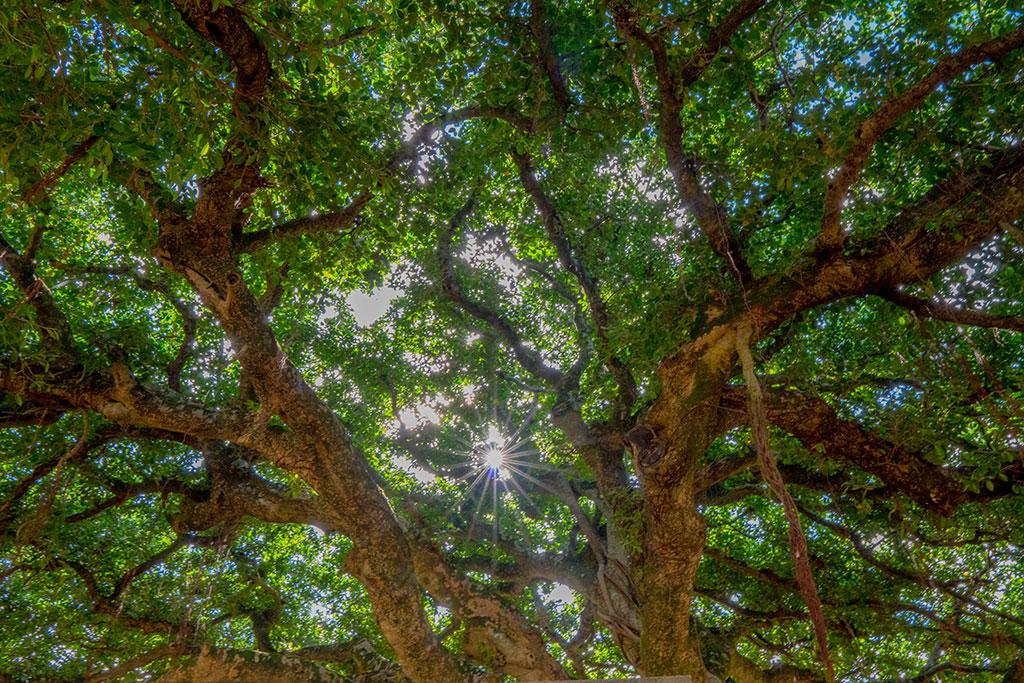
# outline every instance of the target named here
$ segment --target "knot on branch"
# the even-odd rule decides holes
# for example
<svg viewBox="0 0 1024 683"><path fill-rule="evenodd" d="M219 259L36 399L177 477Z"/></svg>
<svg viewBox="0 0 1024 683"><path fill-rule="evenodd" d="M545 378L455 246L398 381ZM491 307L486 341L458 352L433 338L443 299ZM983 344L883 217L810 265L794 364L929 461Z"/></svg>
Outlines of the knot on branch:
<svg viewBox="0 0 1024 683"><path fill-rule="evenodd" d="M660 461L665 452L665 446L657 437L656 433L649 426L641 424L630 430L624 437L624 444L640 467L652 467Z"/></svg>

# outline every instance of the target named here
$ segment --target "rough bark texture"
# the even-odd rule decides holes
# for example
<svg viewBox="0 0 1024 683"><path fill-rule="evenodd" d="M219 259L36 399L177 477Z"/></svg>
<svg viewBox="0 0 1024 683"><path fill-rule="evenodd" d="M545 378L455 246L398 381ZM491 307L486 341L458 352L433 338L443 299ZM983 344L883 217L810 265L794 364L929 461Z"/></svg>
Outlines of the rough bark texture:
<svg viewBox="0 0 1024 683"><path fill-rule="evenodd" d="M85 587L93 611L174 643L160 657L192 657L160 679L166 683L205 680L336 680L311 663L319 653L246 657L230 651L197 651L189 628L123 613L117 602L135 579L208 530L229 528L243 518L314 526L352 541L344 568L365 586L377 622L405 677L417 683L461 682L468 664L523 680L564 679L585 670L579 651L593 625L581 617L580 641L558 643L578 672L569 671L547 648L552 635L512 605L532 580L559 581L576 589L631 663L644 675L688 675L701 682L720 675L744 683L821 680L815 673L787 668L767 670L740 656L731 640L724 663L708 664L705 645L716 637L692 615L699 566L706 555L755 580L817 599L805 581L792 581L706 548L707 532L701 506L715 502L715 487L758 463L797 528L796 505L780 481L833 491L837 485L776 467L768 449L768 422L823 456L863 470L879 483L875 495L902 495L927 510L949 517L961 503L1008 495L1023 476L1018 462L1002 469L1006 483L974 495L964 490L962 475L841 416L827 400L769 383L762 396L753 349L803 312L852 297L881 296L926 317L962 324L1021 331L1020 318L967 311L909 296L900 288L927 279L1024 217L1024 153L1018 148L997 150L975 168L959 168L897 213L873 238L844 237L840 209L882 136L942 84L978 63L1001 60L1024 43L1022 28L943 59L913 87L883 103L859 125L838 173L825 191L820 235L786 271L758 276L747 261L743 239L686 148L681 109L690 89L767 2L744 0L706 29L700 46L685 55L627 1L607 3L615 28L649 53L658 94L658 137L677 197L729 277L727 287L657 366L650 400L641 405L627 350L616 348L612 307L575 244L581 233L564 224L556 197L529 154L510 153L524 198L533 204L565 278L546 277L573 308L580 353L571 367L557 368L521 335L511 316L478 300L461 279L457 245L477 203L471 199L439 231L436 252L437 290L448 306L505 347L535 391L553 396L550 419L586 467L595 513L585 512L573 484L559 474L534 481L568 508L583 540L558 558L536 558L509 543L499 547L515 566L505 576L519 592L480 588L425 530L411 530L392 508L378 475L352 442L347 427L282 349L267 319L267 304L243 278L242 258L280 240L351 229L378 195L378 186L366 187L337 210L246 233L247 210L263 187L264 122L273 81L272 59L243 8L224 3L178 0L174 5L195 39L215 48L232 73L230 126L217 170L199 181L194 204L179 201L144 168L121 168L115 178L147 206L159 229L151 252L168 277L183 279L227 338L250 399L213 408L183 397L180 374L195 343L196 315L179 301L176 308L190 328L164 385L140 380L124 360L86 364L69 321L36 271L33 258L40 232L23 255L0 238L0 260L40 328L38 356L0 366L0 393L19 400L0 420L2 426L48 425L67 412L92 411L115 426L86 436L73 449L32 469L0 504L0 519L42 479L109 440L130 436L183 443L203 454L207 478L203 488L176 480L111 486L112 497L77 515L84 520L141 493L173 492L181 501L170 522L180 540L118 578L110 591L82 564L54 560L52 570L73 572ZM527 27L557 116L550 120L505 108L469 105L422 127L386 167L391 174L416 155L414 147L451 124L484 117L531 137L575 111L544 0L532 0ZM752 419L758 455L701 464L712 444L728 430ZM580 389L591 358L609 378L608 418L585 420ZM458 655L443 647L424 609L425 595L449 609L461 629ZM261 459L300 477L316 495L292 496L256 474L247 463ZM26 202L49 189L97 143L91 136L26 192ZM875 568L931 588L926 577L887 566L851 531L853 550ZM273 650L272 611L248 614L259 649ZM133 277L144 290L166 294L168 289L129 271L106 271ZM799 578L808 579L811 561L806 545L797 545ZM811 611L824 654L826 619L812 604ZM964 634L961 624L928 614L943 630ZM726 492L718 503L760 491L755 485ZM961 601L973 599L954 586L934 586ZM801 612L781 610L765 620L806 618ZM816 517L816 523L840 533L835 523ZM744 385L733 384L742 359ZM499 561L485 557L497 577Z"/></svg>
<svg viewBox="0 0 1024 683"><path fill-rule="evenodd" d="M322 683L341 683L349 679L333 673L323 667L286 656L257 653L240 653L227 650L205 650L182 665L176 667L156 680L160 683L206 683L214 681L235 681L247 683L298 683L304 681Z"/></svg>

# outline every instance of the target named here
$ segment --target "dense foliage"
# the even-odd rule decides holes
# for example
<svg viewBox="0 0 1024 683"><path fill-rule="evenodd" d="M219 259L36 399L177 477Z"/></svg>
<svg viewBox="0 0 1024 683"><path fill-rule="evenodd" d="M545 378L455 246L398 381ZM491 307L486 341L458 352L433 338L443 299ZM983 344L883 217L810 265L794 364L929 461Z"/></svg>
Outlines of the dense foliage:
<svg viewBox="0 0 1024 683"><path fill-rule="evenodd" d="M380 680L549 679L690 673L699 681L1024 680L1024 343L1024 11L1005 0L866 0L534 1L76 0L47 3L4 0L0 12L0 680Z"/></svg>

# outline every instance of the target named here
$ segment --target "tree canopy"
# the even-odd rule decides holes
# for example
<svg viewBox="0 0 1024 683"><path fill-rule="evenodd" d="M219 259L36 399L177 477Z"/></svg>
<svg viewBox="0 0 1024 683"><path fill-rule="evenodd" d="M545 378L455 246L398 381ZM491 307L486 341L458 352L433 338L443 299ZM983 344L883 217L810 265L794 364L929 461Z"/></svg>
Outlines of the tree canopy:
<svg viewBox="0 0 1024 683"><path fill-rule="evenodd" d="M1005 0L458 1L74 0L46 3L5 0L0 10L0 680L502 681L688 674L696 681L1024 680L1024 295L1024 11Z"/></svg>

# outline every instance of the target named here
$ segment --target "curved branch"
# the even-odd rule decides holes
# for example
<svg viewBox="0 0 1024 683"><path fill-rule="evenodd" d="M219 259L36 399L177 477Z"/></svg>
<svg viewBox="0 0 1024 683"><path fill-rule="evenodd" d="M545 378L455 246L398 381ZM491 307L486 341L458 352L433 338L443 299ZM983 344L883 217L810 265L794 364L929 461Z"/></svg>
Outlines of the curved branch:
<svg viewBox="0 0 1024 683"><path fill-rule="evenodd" d="M102 593L92 572L82 564L74 561L57 559L56 564L70 569L76 574L85 586L88 593L93 602L93 611L112 618L128 626L146 633L170 635L185 635L189 630L188 624L174 623L163 620L129 615L120 604Z"/></svg>
<svg viewBox="0 0 1024 683"><path fill-rule="evenodd" d="M554 245L561 265L574 276L585 296L603 360L619 388L618 407L620 418L626 416L634 404L638 394L635 380L629 367L612 351L608 335L610 318L607 307L601 297L597 282L588 272L583 263L573 250L558 212L536 177L529 154L516 152L513 148L511 156L516 165L521 184L531 197L543 221L548 238Z"/></svg>
<svg viewBox="0 0 1024 683"><path fill-rule="evenodd" d="M766 0L743 0L713 32L707 43L695 52L678 73L667 45L661 36L644 32L639 26L637 11L627 0L609 3L617 25L626 35L646 45L652 53L658 85L659 101L659 137L680 198L686 207L692 211L702 232L709 242L714 253L723 259L732 274L741 285L751 282L753 276L738 239L729 225L725 211L705 189L698 177L694 160L687 155L682 142L683 130L680 118L682 106L681 89L695 82L734 33Z"/></svg>
<svg viewBox="0 0 1024 683"><path fill-rule="evenodd" d="M991 606L969 594L965 594L956 590L957 580L937 581L929 575L917 571L900 568L881 560L864 541L859 534L843 525L816 514L803 505L799 505L801 512L814 522L849 540L856 553L869 565L891 576L911 582L923 588L937 590L949 596L959 603L969 605L989 615L1024 626L1024 619Z"/></svg>
<svg viewBox="0 0 1024 683"><path fill-rule="evenodd" d="M158 479L134 483L128 483L108 480L103 482L103 486L114 493L90 507L77 513L71 514L64 518L65 523L76 523L96 516L107 510L118 506L130 499L145 493L158 493L163 494L172 492L193 497L202 495L204 491L191 488L183 482L171 479Z"/></svg>
<svg viewBox="0 0 1024 683"><path fill-rule="evenodd" d="M531 13L529 20L530 29L537 43L540 55L541 64L551 85L555 102L563 117L571 107L572 102L559 66L559 59L552 39L546 11L545 0L530 0Z"/></svg>
<svg viewBox="0 0 1024 683"><path fill-rule="evenodd" d="M64 176L70 169L74 165L83 158L94 145L101 139L100 135L92 134L77 144L61 164L55 169L42 177L22 194L22 201L28 205L33 204L37 195L46 191Z"/></svg>
<svg viewBox="0 0 1024 683"><path fill-rule="evenodd" d="M462 290L457 277L453 252L453 243L455 234L475 208L476 204L475 199L470 199L451 219L446 229L441 231L436 252L440 267L441 282L442 290L450 301L473 317L487 324L498 336L512 352L519 364L531 374L548 384L557 387L561 386L565 377L560 370L548 365L537 352L524 344L519 334L505 318L498 312L472 300Z"/></svg>
<svg viewBox="0 0 1024 683"><path fill-rule="evenodd" d="M116 159L111 171L112 175L127 189L139 197L149 210L150 214L162 230L171 230L187 222L184 207L176 199L171 192L158 181L149 170Z"/></svg>
<svg viewBox="0 0 1024 683"><path fill-rule="evenodd" d="M125 572L118 580L108 598L111 602L117 601L134 580L144 573L162 563L181 548L187 545L187 538L179 537L164 549Z"/></svg>
<svg viewBox="0 0 1024 683"><path fill-rule="evenodd" d="M693 52L679 69L677 78L680 86L686 87L695 83L700 77L743 24L768 2L768 0L743 0L736 5L719 24L714 27L703 45Z"/></svg>
<svg viewBox="0 0 1024 683"><path fill-rule="evenodd" d="M1002 329L1020 332L1024 332L1024 317L1008 315L997 315L975 310L963 309L941 303L918 298L896 289L886 289L878 292L879 296L918 315L932 319L961 325Z"/></svg>
<svg viewBox="0 0 1024 683"><path fill-rule="evenodd" d="M195 351L198 316L181 299L174 295L167 284L149 277L139 270L128 266L114 267L88 266L76 266L54 261L52 265L56 268L73 272L131 277L142 290L162 294L182 318L183 338L175 357L165 367L168 386L177 392L181 393L181 373L189 359Z"/></svg>
<svg viewBox="0 0 1024 683"><path fill-rule="evenodd" d="M268 229L251 232L243 234L236 248L238 253L251 253L279 240L297 237L303 235L344 231L357 224L364 208L374 196L370 190L363 190L349 205L339 210L324 214L294 219Z"/></svg>
<svg viewBox="0 0 1024 683"><path fill-rule="evenodd" d="M42 349L53 354L59 359L75 359L79 356L74 340L72 328L67 318L57 305L50 290L42 280L36 276L34 263L24 257L0 235L0 262L34 310Z"/></svg>
<svg viewBox="0 0 1024 683"><path fill-rule="evenodd" d="M824 202L823 216L816 246L817 251L826 252L842 247L845 239L841 223L843 203L851 186L855 183L866 164L872 149L879 139L905 114L921 105L924 101L939 85L978 64L987 61L999 61L1009 53L1024 45L1024 28L1019 28L995 39L965 48L939 62L930 73L901 94L883 103L871 116L860 123L854 134L854 140L835 176L830 180Z"/></svg>
<svg viewBox="0 0 1024 683"><path fill-rule="evenodd" d="M18 483L8 497L0 505L0 518L15 503L29 491L40 480L56 468L62 463L66 465L87 456L91 451L117 437L121 430L109 429L104 429L81 440L68 451L62 453L36 466L33 471Z"/></svg>

